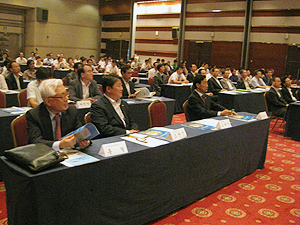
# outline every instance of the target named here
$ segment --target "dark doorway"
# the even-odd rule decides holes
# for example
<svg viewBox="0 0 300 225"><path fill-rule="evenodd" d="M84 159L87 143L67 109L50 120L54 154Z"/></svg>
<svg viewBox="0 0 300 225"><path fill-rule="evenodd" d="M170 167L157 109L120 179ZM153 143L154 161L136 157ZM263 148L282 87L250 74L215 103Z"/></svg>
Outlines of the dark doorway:
<svg viewBox="0 0 300 225"><path fill-rule="evenodd" d="M198 68L200 67L203 62L206 62L210 64L211 56L211 48L212 44L211 42L193 41L189 41L188 45L186 42L186 46L188 49L188 56L186 60L188 66L194 63L196 64Z"/></svg>
<svg viewBox="0 0 300 225"><path fill-rule="evenodd" d="M125 61L128 60L127 54L128 56L129 41L121 40L108 40L110 39L106 40L106 55L108 56L110 56L114 59L118 59L123 58Z"/></svg>
<svg viewBox="0 0 300 225"><path fill-rule="evenodd" d="M290 45L287 50L287 55L285 71L291 74L292 75L292 79L296 79L299 80L300 78L300 46L296 46Z"/></svg>

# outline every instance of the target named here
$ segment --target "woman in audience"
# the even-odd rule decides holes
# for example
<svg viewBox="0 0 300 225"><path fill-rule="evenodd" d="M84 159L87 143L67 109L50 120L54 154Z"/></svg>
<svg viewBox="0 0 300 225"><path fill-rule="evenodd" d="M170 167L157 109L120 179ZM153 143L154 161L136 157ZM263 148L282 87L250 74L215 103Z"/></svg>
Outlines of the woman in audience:
<svg viewBox="0 0 300 225"><path fill-rule="evenodd" d="M39 67L43 66L43 62L40 56L37 56L35 63L35 67Z"/></svg>
<svg viewBox="0 0 300 225"><path fill-rule="evenodd" d="M72 56L71 58L70 56L67 60L67 64L70 69L74 69L74 64Z"/></svg>

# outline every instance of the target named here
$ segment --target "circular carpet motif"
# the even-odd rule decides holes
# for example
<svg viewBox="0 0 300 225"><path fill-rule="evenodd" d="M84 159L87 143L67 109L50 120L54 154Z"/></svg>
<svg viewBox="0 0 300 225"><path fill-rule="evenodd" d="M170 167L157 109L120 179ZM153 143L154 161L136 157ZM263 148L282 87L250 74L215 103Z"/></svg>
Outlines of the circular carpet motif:
<svg viewBox="0 0 300 225"><path fill-rule="evenodd" d="M295 216L300 217L300 209L294 209L290 210L290 213Z"/></svg>
<svg viewBox="0 0 300 225"><path fill-rule="evenodd" d="M292 176L286 175L280 175L279 177L284 180L288 181L292 181L296 179Z"/></svg>
<svg viewBox="0 0 300 225"><path fill-rule="evenodd" d="M279 201L286 203L293 203L296 201L294 199L288 196L282 195L278 196L275 198Z"/></svg>
<svg viewBox="0 0 300 225"><path fill-rule="evenodd" d="M235 208L230 208L225 211L227 215L237 218L242 218L246 216L246 213L243 211L239 209Z"/></svg>
<svg viewBox="0 0 300 225"><path fill-rule="evenodd" d="M195 215L199 217L209 217L213 214L212 211L209 210L205 208L197 207L195 208L191 211L191 212Z"/></svg>
<svg viewBox="0 0 300 225"><path fill-rule="evenodd" d="M279 213L273 210L269 209L267 209L263 208L258 211L259 214L268 218L275 218L279 216Z"/></svg>
<svg viewBox="0 0 300 225"><path fill-rule="evenodd" d="M257 174L256 177L262 180L269 180L272 178L270 176L262 174Z"/></svg>
<svg viewBox="0 0 300 225"><path fill-rule="evenodd" d="M242 183L238 184L239 187L245 190L251 190L255 189L255 186L254 186L250 184L245 183Z"/></svg>
<svg viewBox="0 0 300 225"><path fill-rule="evenodd" d="M266 201L267 200L263 197L256 195L249 195L247 198L251 201L257 203L262 203Z"/></svg>
<svg viewBox="0 0 300 225"><path fill-rule="evenodd" d="M230 195L226 194L221 194L217 196L218 199L223 201L226 202L232 202L236 201L236 198Z"/></svg>
<svg viewBox="0 0 300 225"><path fill-rule="evenodd" d="M283 189L279 186L274 184L268 184L264 186L266 187L266 188L273 191L279 191Z"/></svg>

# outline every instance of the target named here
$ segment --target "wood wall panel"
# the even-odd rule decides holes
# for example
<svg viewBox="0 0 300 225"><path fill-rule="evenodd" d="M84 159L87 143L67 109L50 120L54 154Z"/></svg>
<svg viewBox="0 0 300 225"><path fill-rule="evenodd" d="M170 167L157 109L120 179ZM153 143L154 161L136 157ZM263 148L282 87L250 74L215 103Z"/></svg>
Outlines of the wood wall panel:
<svg viewBox="0 0 300 225"><path fill-rule="evenodd" d="M243 32L244 28L243 26L186 26L185 29L186 31L190 31L201 32L199 31L212 32Z"/></svg>
<svg viewBox="0 0 300 225"><path fill-rule="evenodd" d="M211 55L211 59L210 64L212 65L214 64L218 66L218 67L222 66L231 65L231 67L235 68L239 68L240 66L241 60L242 46L242 42L212 42Z"/></svg>
<svg viewBox="0 0 300 225"><path fill-rule="evenodd" d="M248 66L252 73L253 74L256 69L264 68L266 69L271 68L275 69L275 71L274 76L278 76L282 77L284 75L285 71L286 60L287 52L287 44L275 44L255 43L250 43L249 63Z"/></svg>
<svg viewBox="0 0 300 225"><path fill-rule="evenodd" d="M170 31L170 32L172 31L172 27L136 27L136 31Z"/></svg>
<svg viewBox="0 0 300 225"><path fill-rule="evenodd" d="M144 38L146 39L135 39L135 43L142 43L157 44L171 44L176 45L178 44L178 40L176 39L152 39L148 38L150 39Z"/></svg>
<svg viewBox="0 0 300 225"><path fill-rule="evenodd" d="M143 19L158 19L173 18L180 18L180 14L178 13L174 13L170 14L151 14L141 15L137 15L137 18L138 20Z"/></svg>
<svg viewBox="0 0 300 225"><path fill-rule="evenodd" d="M262 26L256 27L256 26L251 28L251 32L256 33L289 33L300 34L300 26L287 27L283 27L267 26Z"/></svg>
<svg viewBox="0 0 300 225"><path fill-rule="evenodd" d="M135 54L139 55L154 56L165 57L169 57L176 58L177 57L177 53L158 51L149 51L135 50Z"/></svg>
<svg viewBox="0 0 300 225"><path fill-rule="evenodd" d="M213 12L187 12L187 17L245 17L245 11L222 11L217 13Z"/></svg>

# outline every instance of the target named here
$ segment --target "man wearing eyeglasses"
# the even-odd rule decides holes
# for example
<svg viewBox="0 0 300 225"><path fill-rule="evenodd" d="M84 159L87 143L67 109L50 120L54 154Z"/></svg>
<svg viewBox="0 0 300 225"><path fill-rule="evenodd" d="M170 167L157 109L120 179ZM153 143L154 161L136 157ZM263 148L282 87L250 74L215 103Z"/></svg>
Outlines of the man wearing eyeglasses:
<svg viewBox="0 0 300 225"><path fill-rule="evenodd" d="M50 79L42 82L39 87L43 101L42 103L33 109L29 110L26 115L29 137L29 143L43 143L58 151L61 149L74 146L76 143L76 138L74 134L61 139L63 137L81 126L80 122L77 115L77 109L73 106L68 105L69 94L63 85L62 79ZM90 141L84 140L79 142L80 148L86 148L90 143Z"/></svg>

